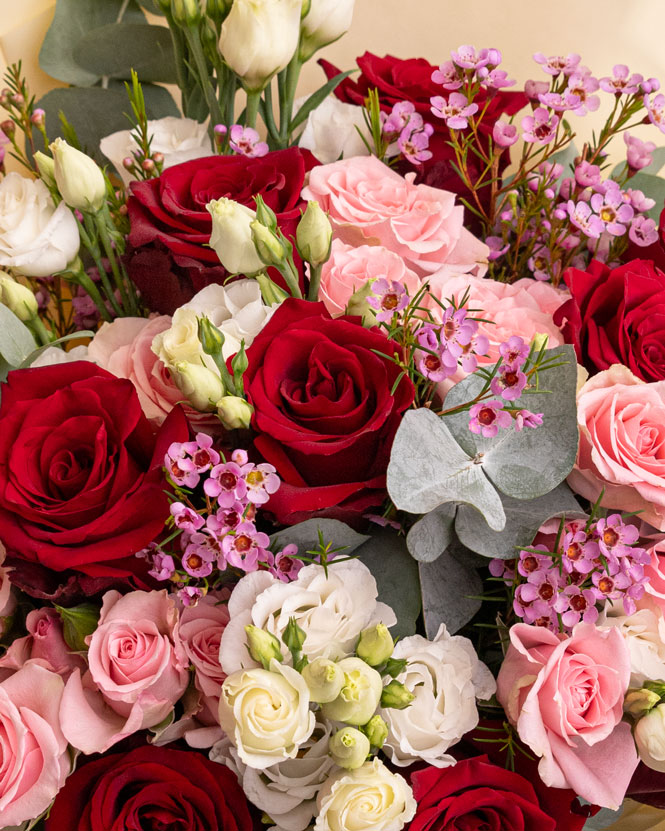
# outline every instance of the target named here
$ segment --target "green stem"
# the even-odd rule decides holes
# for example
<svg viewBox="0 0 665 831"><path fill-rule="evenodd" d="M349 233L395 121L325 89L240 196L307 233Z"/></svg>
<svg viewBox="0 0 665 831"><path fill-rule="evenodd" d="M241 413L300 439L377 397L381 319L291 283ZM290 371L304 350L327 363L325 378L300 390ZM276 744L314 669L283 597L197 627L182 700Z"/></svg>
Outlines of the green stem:
<svg viewBox="0 0 665 831"><path fill-rule="evenodd" d="M61 276L67 281L81 286L91 298L95 304L103 320L109 322L113 319L109 312L105 303L97 287L87 273L82 270L64 273Z"/></svg>
<svg viewBox="0 0 665 831"><path fill-rule="evenodd" d="M284 265L279 267L280 272L282 275L292 296L297 298L302 299L302 294L299 283L299 275L296 269L292 263L285 261Z"/></svg>
<svg viewBox="0 0 665 831"><path fill-rule="evenodd" d="M255 128L261 97L261 91L246 91L247 98L247 102L245 114L245 125L250 128Z"/></svg>
<svg viewBox="0 0 665 831"><path fill-rule="evenodd" d="M79 223L79 232L84 245L90 253L97 268L104 291L107 296L108 300L117 316L122 316L123 312L115 296L114 290L102 262L101 252L94 236L94 223L89 215L84 215L84 221L86 229ZM87 292L88 287L84 286Z"/></svg>
<svg viewBox="0 0 665 831"><path fill-rule="evenodd" d="M200 40L198 34L198 26L193 25L188 27L184 30L191 53L194 59L197 76L200 85L206 99L210 115L210 124L211 138L215 139L212 133L215 124L222 123L222 113L215 92L211 83L208 67Z"/></svg>
<svg viewBox="0 0 665 831"><path fill-rule="evenodd" d="M322 272L323 264L315 265L310 264L310 272L308 296L308 301L318 301L319 290Z"/></svg>
<svg viewBox="0 0 665 831"><path fill-rule="evenodd" d="M95 221L106 256L109 261L116 286L121 295L123 309L126 314L135 315L136 310L127 290L127 286L119 267L118 260L109 235L105 216L99 211L95 216Z"/></svg>
<svg viewBox="0 0 665 831"><path fill-rule="evenodd" d="M284 83L283 104L280 101L280 138L283 146L287 146L290 139L290 125L292 118L293 104L302 64L297 52L296 53L286 68L286 74Z"/></svg>
<svg viewBox="0 0 665 831"><path fill-rule="evenodd" d="M264 96L264 121L270 137L271 143L275 142L279 143L279 132L275 123L273 107L272 84L272 80L265 89Z"/></svg>
<svg viewBox="0 0 665 831"><path fill-rule="evenodd" d="M53 334L47 330L39 316L38 315L26 323L29 329L30 329L38 340L39 345L48 345L56 339Z"/></svg>

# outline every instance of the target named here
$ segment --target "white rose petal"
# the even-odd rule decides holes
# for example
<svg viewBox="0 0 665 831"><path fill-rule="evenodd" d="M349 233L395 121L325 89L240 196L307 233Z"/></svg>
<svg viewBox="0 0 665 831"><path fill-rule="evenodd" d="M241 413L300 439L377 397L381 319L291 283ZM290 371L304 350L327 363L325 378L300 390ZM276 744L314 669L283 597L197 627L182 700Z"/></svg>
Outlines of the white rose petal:
<svg viewBox="0 0 665 831"><path fill-rule="evenodd" d="M332 163L341 158L369 155L369 151L358 132L359 129L371 146L371 135L364 120L362 107L342 102L333 97L328 97L315 109L309 115L298 143L300 147L310 150L322 164Z"/></svg>
<svg viewBox="0 0 665 831"><path fill-rule="evenodd" d="M640 758L648 768L665 773L665 704L660 704L639 720L634 731L634 736Z"/></svg>
<svg viewBox="0 0 665 831"><path fill-rule="evenodd" d="M49 346L29 365L33 367L50 366L77 361L89 361L88 352L88 347L84 345L79 345L66 352L61 347Z"/></svg>
<svg viewBox="0 0 665 831"><path fill-rule="evenodd" d="M660 609L641 609L630 615L623 614L622 603L612 607L608 605L605 616L598 621L598 626L606 627L613 626L619 629L627 645L631 663L631 687L639 688L648 680L658 680L665 679L665 620Z"/></svg>

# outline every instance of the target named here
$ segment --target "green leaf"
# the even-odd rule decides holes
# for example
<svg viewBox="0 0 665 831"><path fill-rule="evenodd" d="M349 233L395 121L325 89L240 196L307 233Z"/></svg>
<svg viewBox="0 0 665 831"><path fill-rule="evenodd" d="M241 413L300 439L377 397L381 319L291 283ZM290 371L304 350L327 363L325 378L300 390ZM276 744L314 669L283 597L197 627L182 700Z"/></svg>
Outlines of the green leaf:
<svg viewBox="0 0 665 831"><path fill-rule="evenodd" d="M144 23L123 23L117 24L108 24L91 30L80 39L73 50L74 59L81 67L95 75L105 75L113 78L130 79L130 69L135 69L142 84L148 82L177 83L177 75L172 41L169 29L162 26L155 26Z"/></svg>
<svg viewBox="0 0 665 831"><path fill-rule="evenodd" d="M480 609L482 601L472 598L482 594L483 588L482 580L473 565L463 561L464 548L459 545L446 550L435 562L418 564L422 594L423 613L427 638L434 638L441 623L445 624L452 635L465 625Z"/></svg>
<svg viewBox="0 0 665 831"><path fill-rule="evenodd" d="M566 177L570 177L574 171L575 160L580 154L575 144L571 142L562 149L553 155L548 159L548 163L557 163L563 165L563 171L560 177L556 180L557 182Z"/></svg>
<svg viewBox="0 0 665 831"><path fill-rule="evenodd" d="M91 603L83 603L73 607L65 608L55 605L63 625L63 636L68 646L76 652L83 652L89 649L84 639L96 630L100 614L100 608Z"/></svg>
<svg viewBox="0 0 665 831"><path fill-rule="evenodd" d="M29 330L10 309L0 303L0 356L12 367L19 367L27 356L34 350L36 345L33 337Z"/></svg>
<svg viewBox="0 0 665 831"><path fill-rule="evenodd" d="M319 531L322 535L325 544L332 543L333 548L345 546L344 550L339 554L346 556L352 553L370 538L366 535L360 534L339 520L325 519L312 519L286 528L270 536L271 542L282 548L289 544L296 544L300 555L305 555L306 551L318 549L319 543Z"/></svg>
<svg viewBox="0 0 665 831"><path fill-rule="evenodd" d="M328 81L325 85L308 97L293 118L289 126L289 131L293 132L304 122L312 110L319 106L337 87L344 79L357 70L354 69L338 74Z"/></svg>
<svg viewBox="0 0 665 831"><path fill-rule="evenodd" d="M88 330L82 330L64 336L34 350L25 358L18 368L27 368L46 350L52 347L56 347L63 343L72 340L89 337L90 338L94 337L95 332Z"/></svg>
<svg viewBox="0 0 665 831"><path fill-rule="evenodd" d="M441 505L423 516L409 531L407 537L407 547L413 557L420 562L432 562L442 554L454 538L454 522L457 506L454 502L449 502ZM472 508L466 509L475 517L477 522L481 522L489 528L478 516L476 511Z"/></svg>
<svg viewBox="0 0 665 831"><path fill-rule="evenodd" d="M74 51L81 39L97 27L116 22L124 4L122 0L57 0L54 17L43 42L39 55L39 64L44 71L60 81L79 86L90 86L96 83L104 73L93 73L80 66L74 58ZM134 0L130 1L121 19L127 22L145 22L145 15Z"/></svg>

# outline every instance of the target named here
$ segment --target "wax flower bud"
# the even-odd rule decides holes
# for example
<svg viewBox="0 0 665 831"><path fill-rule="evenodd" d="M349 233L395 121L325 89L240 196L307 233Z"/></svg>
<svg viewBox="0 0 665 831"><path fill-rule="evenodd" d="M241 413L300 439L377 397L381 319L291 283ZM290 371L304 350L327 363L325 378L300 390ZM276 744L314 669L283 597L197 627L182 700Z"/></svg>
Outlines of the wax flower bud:
<svg viewBox="0 0 665 831"><path fill-rule="evenodd" d="M385 708L405 709L412 703L415 697L402 683L396 680L391 680L383 689L381 696L381 706Z"/></svg>
<svg viewBox="0 0 665 831"><path fill-rule="evenodd" d="M269 669L271 658L281 662L283 659L279 641L275 636L268 632L253 625L246 625L245 630L247 637L247 648L252 659L263 665L264 669Z"/></svg>
<svg viewBox="0 0 665 831"><path fill-rule="evenodd" d="M40 177L45 184L49 187L52 187L56 184L55 179L55 164L53 159L40 151L36 151L33 158L37 165Z"/></svg>
<svg viewBox="0 0 665 831"><path fill-rule="evenodd" d="M640 719L637 723L634 730L634 736L640 758L648 767L654 770L665 772L665 704L660 704Z"/></svg>
<svg viewBox="0 0 665 831"><path fill-rule="evenodd" d="M271 266L278 266L283 263L287 256L288 252L284 244L274 232L256 220L251 223L251 229L252 239L262 263Z"/></svg>
<svg viewBox="0 0 665 831"><path fill-rule="evenodd" d="M256 219L256 214L244 205L224 197L210 202L206 207L211 215L213 224L210 242L225 269L232 274L240 273L250 275L262 271L264 266L256 251L252 237L251 223Z"/></svg>
<svg viewBox="0 0 665 831"><path fill-rule="evenodd" d="M315 266L323 264L329 259L332 241L332 226L326 214L316 201L310 201L297 227L296 234L296 241L297 249L302 259Z"/></svg>
<svg viewBox="0 0 665 831"><path fill-rule="evenodd" d="M320 657L303 667L302 675L308 687L311 700L316 703L323 704L334 701L338 696L344 684L345 679L344 672L338 664L328 659Z"/></svg>
<svg viewBox="0 0 665 831"><path fill-rule="evenodd" d="M224 389L220 377L203 365L184 362L177 362L171 370L173 379L179 390L185 395L192 407L202 412L211 412L215 410L217 403L224 395Z"/></svg>
<svg viewBox="0 0 665 831"><path fill-rule="evenodd" d="M389 732L387 724L381 716L376 713L362 729L363 733L367 736L371 746L380 749L384 744Z"/></svg>
<svg viewBox="0 0 665 831"><path fill-rule="evenodd" d="M375 667L385 663L390 657L393 651L394 646L394 642L387 628L384 624L380 623L361 632L360 638L356 650L356 655L371 666Z"/></svg>
<svg viewBox="0 0 665 831"><path fill-rule="evenodd" d="M21 321L26 322L34 319L38 313L38 305L35 297L31 290L16 281L4 272L0 272L0 301L16 315Z"/></svg>
<svg viewBox="0 0 665 831"><path fill-rule="evenodd" d="M100 210L104 203L106 192L106 186L104 176L101 170L93 160L85 154L71 146L61 138L57 138L49 147L54 161L54 176L57 187L64 201L70 208L85 212L96 212Z"/></svg>
<svg viewBox="0 0 665 831"><path fill-rule="evenodd" d="M228 430L243 429L249 428L254 410L252 406L245 399L238 396L229 395L223 397L217 401L217 414L224 428Z"/></svg>
<svg viewBox="0 0 665 831"><path fill-rule="evenodd" d="M344 673L344 683L337 698L333 701L322 706L322 712L325 718L353 725L364 725L373 716L381 698L382 683L380 674L359 658L352 657L341 660L338 665Z"/></svg>
<svg viewBox="0 0 665 831"><path fill-rule="evenodd" d="M370 742L366 735L352 727L346 727L334 733L329 742L329 752L334 762L339 766L348 770L353 770L362 766L370 752Z"/></svg>
<svg viewBox="0 0 665 831"><path fill-rule="evenodd" d="M652 690L643 688L629 690L626 695L624 701L624 712L636 718L640 718L660 703L660 695Z"/></svg>

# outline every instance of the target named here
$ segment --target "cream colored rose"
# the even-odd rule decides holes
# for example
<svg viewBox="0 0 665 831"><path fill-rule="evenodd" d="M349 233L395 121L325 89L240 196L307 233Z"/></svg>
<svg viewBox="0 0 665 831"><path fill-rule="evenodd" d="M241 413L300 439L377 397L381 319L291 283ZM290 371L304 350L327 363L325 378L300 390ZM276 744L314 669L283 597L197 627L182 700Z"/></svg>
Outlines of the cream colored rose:
<svg viewBox="0 0 665 831"><path fill-rule="evenodd" d="M314 729L315 717L309 709L310 700L307 686L299 673L292 668L273 660L270 671L256 668L237 672L227 677L223 684L219 708L219 723L237 750L241 760L250 767L261 770L287 759L295 758L301 745L308 739Z"/></svg>
<svg viewBox="0 0 665 831"><path fill-rule="evenodd" d="M638 721L634 731L634 736L640 758L646 766L656 771L665 772L665 704L660 704Z"/></svg>
<svg viewBox="0 0 665 831"><path fill-rule="evenodd" d="M341 771L330 778L322 788L317 799L318 815L314 827L315 831L358 831L365 828L374 831L399 831L413 818L417 806L411 788L402 776L390 772L378 758L353 771Z"/></svg>
<svg viewBox="0 0 665 831"><path fill-rule="evenodd" d="M622 604L617 604L612 607L607 606L605 618L598 621L598 626L613 626L619 629L626 643L630 655L631 669L630 687L641 687L645 681L665 679L665 619L660 609L641 609L630 615L623 614Z"/></svg>
<svg viewBox="0 0 665 831"><path fill-rule="evenodd" d="M171 327L167 330L156 335L152 343L152 350L169 369L174 369L178 363L200 364L202 360L210 370L215 371L215 366L209 357L204 354L201 343L198 337L198 328L197 313L191 309L181 307L175 311Z"/></svg>

